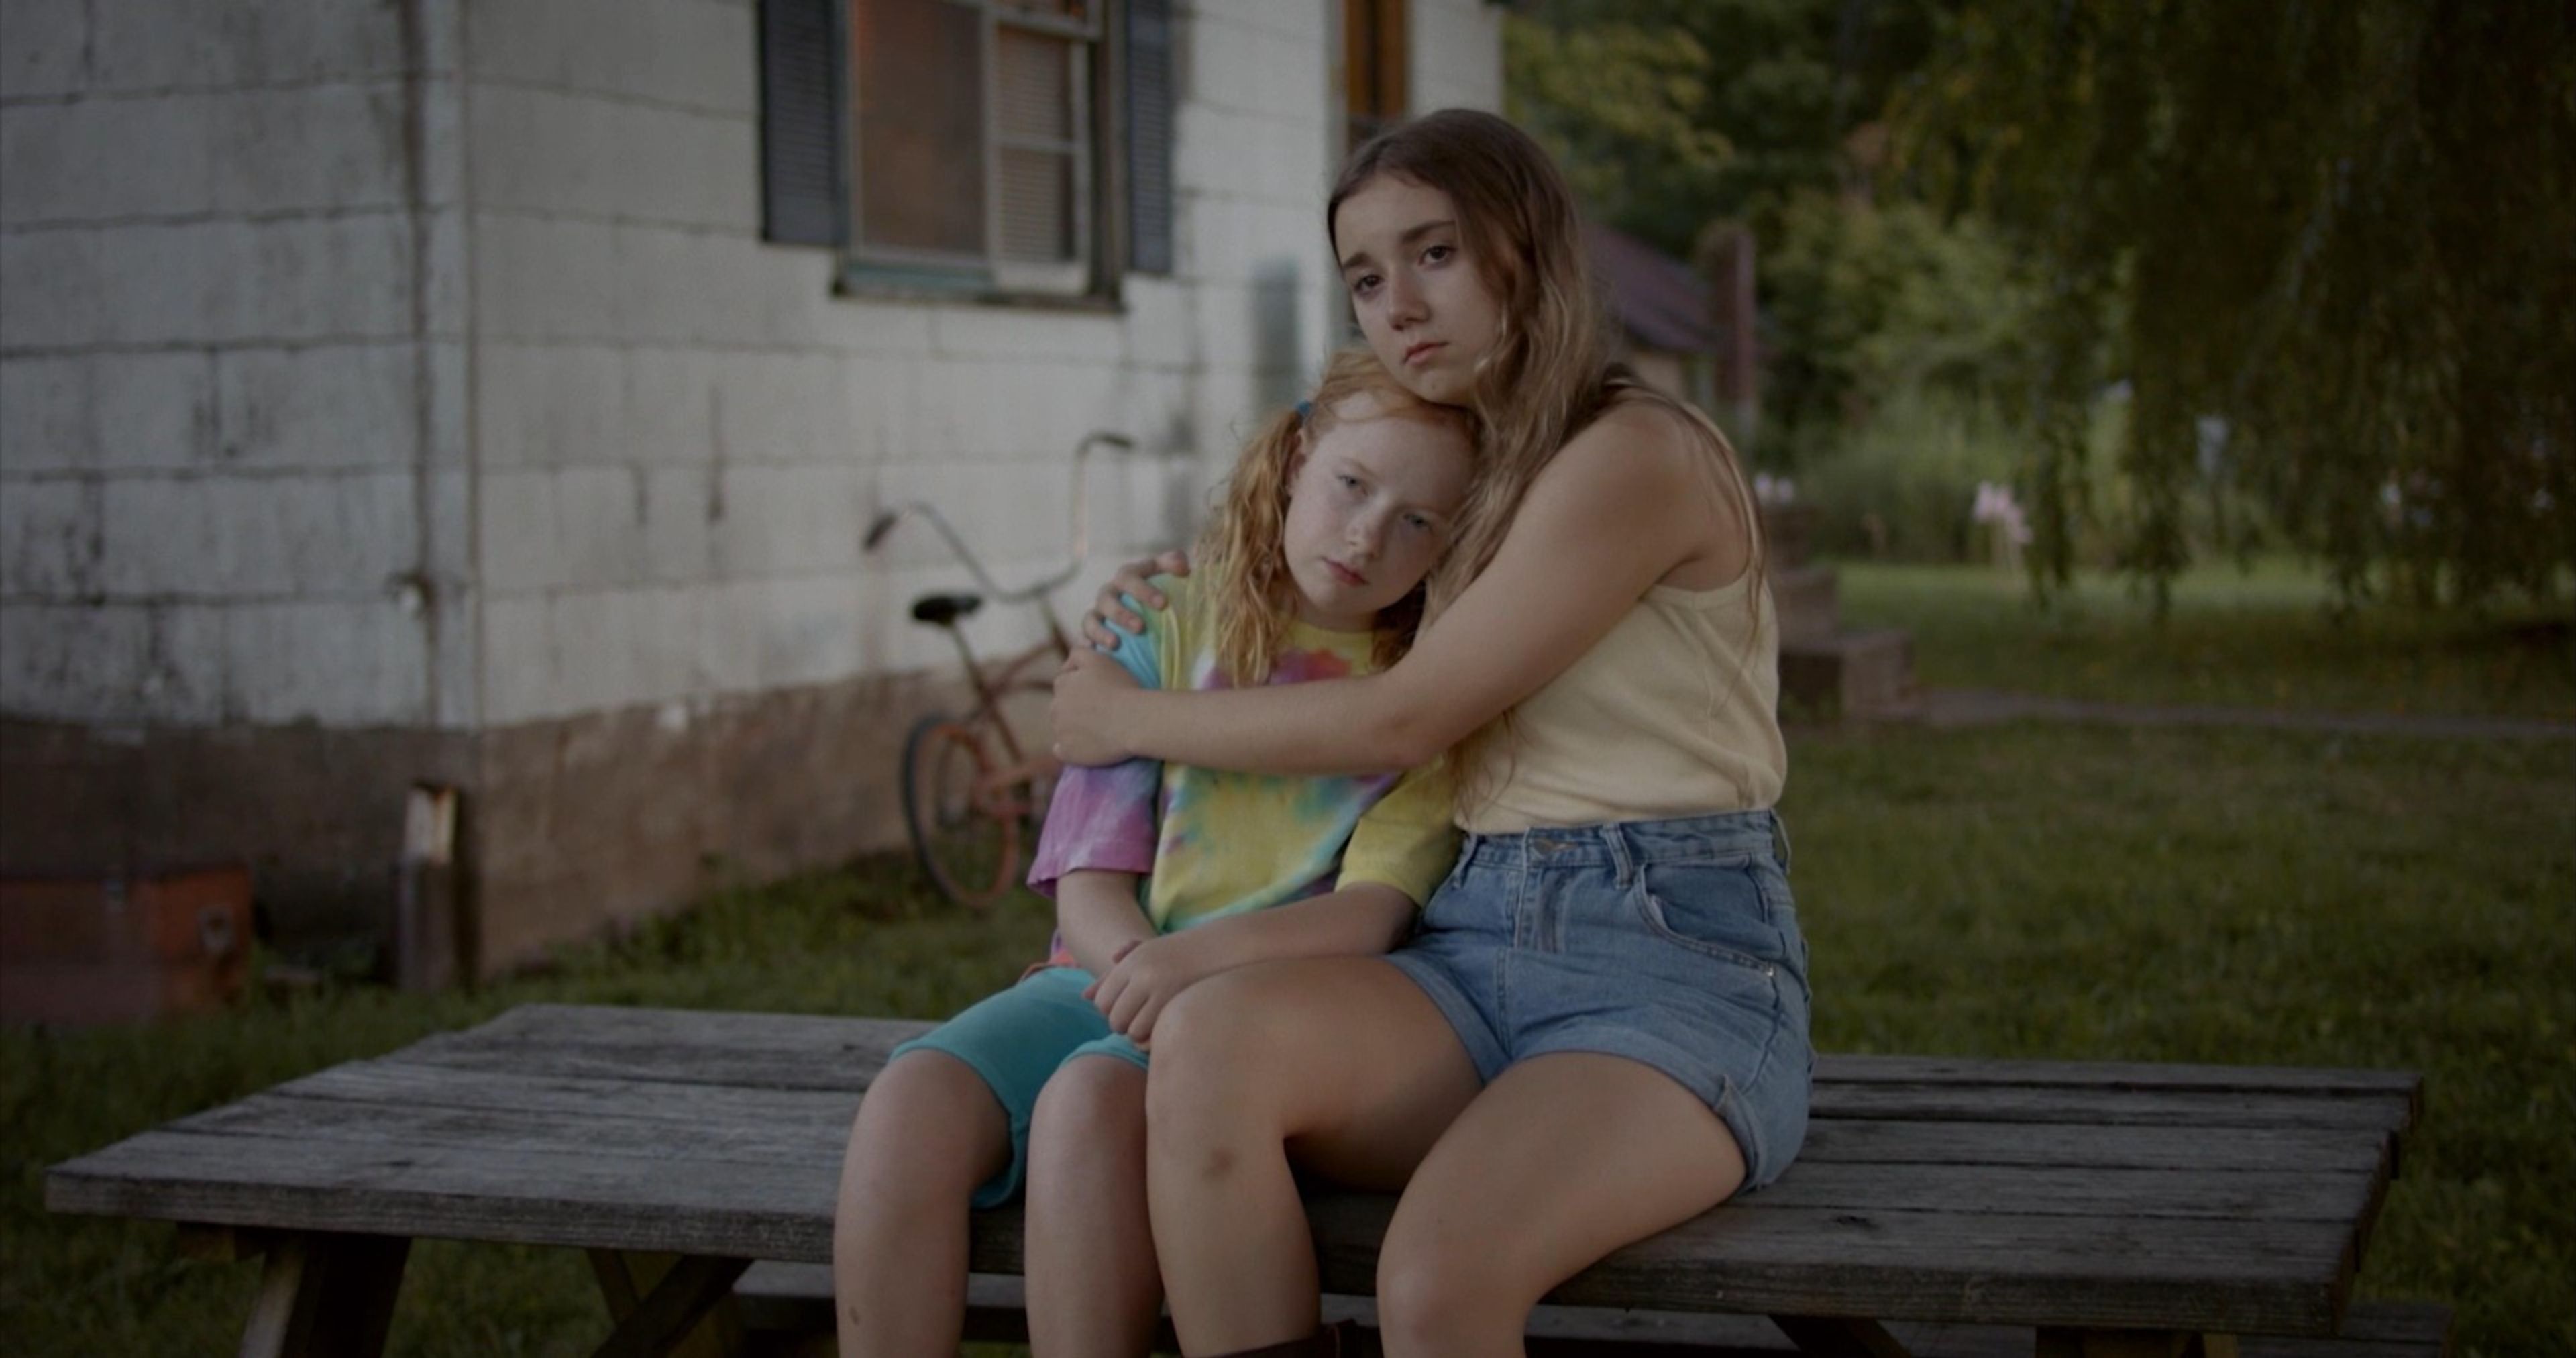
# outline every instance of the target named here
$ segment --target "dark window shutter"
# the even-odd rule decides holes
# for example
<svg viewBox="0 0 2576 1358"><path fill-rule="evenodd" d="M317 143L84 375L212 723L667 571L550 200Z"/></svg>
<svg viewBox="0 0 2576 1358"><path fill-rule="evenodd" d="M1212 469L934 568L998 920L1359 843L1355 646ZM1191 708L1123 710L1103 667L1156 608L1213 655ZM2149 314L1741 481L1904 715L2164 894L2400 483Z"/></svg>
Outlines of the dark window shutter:
<svg viewBox="0 0 2576 1358"><path fill-rule="evenodd" d="M847 244L850 196L843 121L842 60L837 0L760 0L764 238L781 243L836 246Z"/></svg>
<svg viewBox="0 0 2576 1358"><path fill-rule="evenodd" d="M1129 267L1140 273L1169 274L1174 268L1173 137L1173 29L1171 0L1129 0L1126 21L1126 152L1128 173Z"/></svg>

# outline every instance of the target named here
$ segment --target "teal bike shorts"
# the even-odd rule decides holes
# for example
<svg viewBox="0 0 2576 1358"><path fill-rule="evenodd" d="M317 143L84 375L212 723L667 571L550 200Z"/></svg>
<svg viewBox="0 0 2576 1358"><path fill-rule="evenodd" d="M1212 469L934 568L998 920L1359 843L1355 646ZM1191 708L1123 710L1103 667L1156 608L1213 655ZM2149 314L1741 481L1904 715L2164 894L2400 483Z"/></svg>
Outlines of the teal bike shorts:
<svg viewBox="0 0 2576 1358"><path fill-rule="evenodd" d="M1012 988L987 997L931 1031L896 1047L889 1062L917 1050L938 1051L965 1063L985 1082L1009 1118L1011 1161L1002 1172L978 1187L971 1203L978 1210L999 1206L1017 1197L1024 1184L1030 1123L1041 1092L1058 1069L1074 1058L1095 1055L1124 1059L1142 1070L1148 1066L1147 1052L1114 1030L1082 992L1094 979L1090 972L1070 965L1035 970Z"/></svg>

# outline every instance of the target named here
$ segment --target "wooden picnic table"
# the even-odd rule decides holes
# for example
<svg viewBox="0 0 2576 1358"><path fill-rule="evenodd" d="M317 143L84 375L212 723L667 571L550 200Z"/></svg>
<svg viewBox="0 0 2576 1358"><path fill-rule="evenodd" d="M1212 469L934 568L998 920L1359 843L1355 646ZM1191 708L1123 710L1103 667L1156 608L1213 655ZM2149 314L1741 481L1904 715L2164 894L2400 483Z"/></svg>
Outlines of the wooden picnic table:
<svg viewBox="0 0 2576 1358"><path fill-rule="evenodd" d="M1554 1305L1772 1316L1801 1348L1889 1352L1880 1321L2028 1327L2041 1353L2231 1351L2236 1335L2336 1337L2371 1229L2419 1104L2419 1077L2396 1072L1826 1055L1819 1060L1811 1127L1799 1162L1774 1186L1617 1252L1551 1294ZM929 1026L910 1021L532 1004L376 1059L348 1062L141 1134L48 1171L49 1209L180 1222L194 1247L269 1256L243 1352L377 1353L410 1239L431 1237L568 1246L591 1250L618 1324L600 1353L660 1353L704 1321L750 1262L828 1263L835 1184L851 1114L893 1046ZM1390 1197L1326 1192L1310 1199L1325 1290L1368 1295ZM976 1216L971 1260L978 1274L1020 1272L1020 1214L1008 1208Z"/></svg>

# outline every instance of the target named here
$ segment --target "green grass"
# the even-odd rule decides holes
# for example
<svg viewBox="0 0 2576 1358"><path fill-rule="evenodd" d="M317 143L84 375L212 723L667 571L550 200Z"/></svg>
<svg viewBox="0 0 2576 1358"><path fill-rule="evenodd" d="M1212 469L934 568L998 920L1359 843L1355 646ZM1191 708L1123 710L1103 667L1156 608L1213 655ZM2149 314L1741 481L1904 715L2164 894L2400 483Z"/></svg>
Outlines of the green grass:
<svg viewBox="0 0 2576 1358"><path fill-rule="evenodd" d="M2483 615L2375 605L2338 618L2322 574L2286 563L2265 561L2248 573L2226 565L2199 567L2177 581L2170 618L2157 628L2149 602L2119 578L2089 572L2045 612L2033 604L2023 576L1985 567L1839 564L1843 614L1849 626L1905 627L1914 633L1917 680L1925 686L1993 689L2128 703L2236 705L2356 713L2516 716L2576 720L2576 638L2567 609L2501 608Z"/></svg>
<svg viewBox="0 0 2576 1358"><path fill-rule="evenodd" d="M2458 742L2247 731L2154 731L2027 725L1985 731L1813 734L1798 745L1785 813L1796 837L1795 882L1813 952L1819 1046L1827 1050L2388 1067L2424 1073L2425 1110L2366 1261L2365 1295L2442 1299L2458 1307L2458 1353L2576 1352L2566 1285L2576 1265L2576 993L2576 747L2564 742Z"/></svg>
<svg viewBox="0 0 2576 1358"><path fill-rule="evenodd" d="M624 942L568 952L550 972L467 993L423 998L358 986L280 1000L260 998L216 1018L80 1031L0 1027L0 1151L8 1170L0 1210L0 1327L10 1353L71 1355L229 1352L249 1312L257 1265L218 1265L179 1260L166 1225L46 1215L41 1206L42 1168L167 1120L341 1061L381 1054L437 1031L469 1026L522 1002L547 1001L941 1017L1011 980L1044 947L1052 923L1043 901L1020 894L987 918L966 917L919 892L908 861L892 859L761 888L722 891L682 918L651 923ZM572 1251L423 1240L411 1253L389 1348L394 1355L579 1355L606 1335L607 1316L583 1256Z"/></svg>
<svg viewBox="0 0 2576 1358"><path fill-rule="evenodd" d="M2426 1075L2426 1110L2371 1245L2363 1293L2449 1301L2459 1354L2576 1353L2565 1282L2576 1268L2576 938L2576 743L2034 725L1972 730L1800 731L1785 810L1796 836L1795 882L1814 952L1819 1044L1831 1050L2398 1067ZM209 1352L232 1346L254 1291L254 1268L179 1261L166 1226L49 1216L40 1208L43 1166L338 1060L374 1055L532 999L937 1017L1006 982L1044 945L1045 909L1025 896L980 920L928 904L890 859L771 886L721 891L689 916L565 956L552 972L461 995L418 998L352 986L181 1023L73 1032L0 1029L0 1331L24 1354ZM2292 705L2362 710L2569 715L2575 684L2547 658L2480 649L2476 626L2421 621L2348 635L2323 618L2316 582L2281 573L2187 581L2170 634L2152 634L2114 589L2093 587L2076 622L2040 619L2019 602L2018 583L1973 571L1849 568L1844 583L1854 616L1910 618L1928 681L2152 701L2280 703L2277 674L2291 675ZM580 1354L604 1333L604 1312L581 1256L571 1252L425 1241L412 1253L392 1348L402 1355Z"/></svg>

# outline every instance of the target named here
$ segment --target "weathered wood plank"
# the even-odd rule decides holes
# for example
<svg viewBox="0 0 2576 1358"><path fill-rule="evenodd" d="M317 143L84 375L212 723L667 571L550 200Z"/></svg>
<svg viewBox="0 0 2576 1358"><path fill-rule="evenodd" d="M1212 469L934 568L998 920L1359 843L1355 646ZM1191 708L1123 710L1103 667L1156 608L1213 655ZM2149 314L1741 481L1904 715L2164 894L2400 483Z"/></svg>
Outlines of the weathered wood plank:
<svg viewBox="0 0 2576 1358"><path fill-rule="evenodd" d="M1873 1083L1816 1086L1811 1115L1818 1119L1888 1118L1915 1121L2031 1122L2206 1128L2215 1136L2236 1128L2365 1128L2392 1135L2403 1131L2410 1115L2408 1101L2397 1095L2353 1095L2328 1098L2253 1093L1995 1086L1958 1088L1936 1084Z"/></svg>
<svg viewBox="0 0 2576 1358"><path fill-rule="evenodd" d="M1901 1164L2021 1164L2075 1168L2205 1168L2249 1171L2385 1173L2385 1138L2368 1131L2291 1128L2235 1129L2217 1136L2196 1128L2108 1126L2042 1123L1916 1122L1893 1119L1811 1120L1798 1163L1851 1162Z"/></svg>
<svg viewBox="0 0 2576 1358"><path fill-rule="evenodd" d="M2308 1095L1999 1085L1963 1087L1881 1082L1815 1086L1812 1119L2058 1123L2226 1129L2366 1128L2395 1136L2411 1124L2411 1103L2398 1094L2315 1096ZM814 1062L797 1055L757 1049L533 1046L521 1051L462 1047L435 1039L399 1054L406 1063L558 1077L791 1090L862 1092L881 1067L882 1053L846 1052L839 1062Z"/></svg>
<svg viewBox="0 0 2576 1358"><path fill-rule="evenodd" d="M2384 1143L2375 1128L2235 1128L2216 1135L2201 1127L2109 1126L2080 1123L2000 1123L1848 1119L1813 1122L1801 1163L1837 1162L2033 1164L2073 1167L2378 1172ZM175 1126L214 1129L241 1126L272 1115L264 1101L276 1097L392 1105L408 1110L448 1109L528 1110L668 1123L675 1127L728 1129L737 1122L804 1127L816 1119L845 1125L858 1101L854 1093L624 1080L417 1065L400 1056L336 1066L236 1104L185 1118Z"/></svg>
<svg viewBox="0 0 2576 1358"><path fill-rule="evenodd" d="M802 1166L837 1162L855 1100L845 1094L530 1077L377 1061L340 1067L172 1124L173 1131L429 1148L481 1149L502 1164L522 1151L574 1153L594 1151L691 1164L706 1173L736 1162ZM1744 1211L1796 1206L2304 1220L2354 1220L2374 1198L2375 1165L2363 1169L2238 1171L2190 1163L2147 1170L2102 1167L1842 1162L1827 1158L1802 1161L1781 1183L1744 1201ZM2009 1147L2021 1128L1973 1123L1993 1147ZM2342 1139L2353 1148L2370 1137L2347 1133ZM1918 1124L1939 1131L1959 1124Z"/></svg>
<svg viewBox="0 0 2576 1358"><path fill-rule="evenodd" d="M1816 1073L1820 1081L1842 1083L1933 1083L2199 1091L2412 1096L2420 1091L2421 1077L2413 1072L2368 1069L2201 1065L2174 1063L1992 1059L1820 1053Z"/></svg>
<svg viewBox="0 0 2576 1358"><path fill-rule="evenodd" d="M642 1078L656 1073L723 1080L726 1061L748 1082L788 1081L787 1087L863 1087L867 1072L901 1041L931 1027L923 1020L618 1008L605 1005L522 1005L470 1031L439 1036L411 1050L430 1062L477 1065L497 1059L503 1069L524 1069L533 1052L630 1066ZM2233 1067L2145 1062L2003 1062L1957 1057L1844 1057L1826 1053L1815 1062L1818 1085L1940 1085L1948 1087L2069 1087L2073 1090L2128 1090L2404 1100L2410 1116L2422 1077L2379 1069L2304 1069L2300 1067Z"/></svg>
<svg viewBox="0 0 2576 1358"><path fill-rule="evenodd" d="M1895 1119L1813 1121L1800 1163L1853 1162L2053 1165L2066 1167L2212 1169L2384 1173L2384 1140L2376 1134L2348 1130L2293 1128L2236 1129L2216 1137L2197 1127L2138 1127L2035 1123L1914 1122ZM857 1102L857 1092L716 1086L421 1065L397 1056L350 1063L284 1084L266 1094L186 1119L175 1125L216 1130L267 1116L258 1101L274 1095L394 1104L410 1109L556 1109L605 1117L660 1120L688 1128L718 1116L800 1128L816 1117L846 1124Z"/></svg>
<svg viewBox="0 0 2576 1358"><path fill-rule="evenodd" d="M2349 1269L2349 1224L1918 1211L1749 1206L1720 1211L1622 1251L1567 1286L1560 1299L1572 1304L1988 1321L2049 1319L2088 1325L2179 1323L2201 1328L2315 1332L2329 1326ZM735 1164L691 1174L666 1159L588 1151L522 1151L496 1158L487 1147L299 1142L166 1131L151 1133L58 1168L48 1180L48 1206L61 1210L294 1229L397 1233L814 1262L827 1258L835 1164ZM1355 1293L1371 1288L1376 1245L1392 1200L1333 1194L1312 1203L1329 1287ZM1020 1266L1017 1214L994 1212L977 1220L976 1267L1004 1273Z"/></svg>

